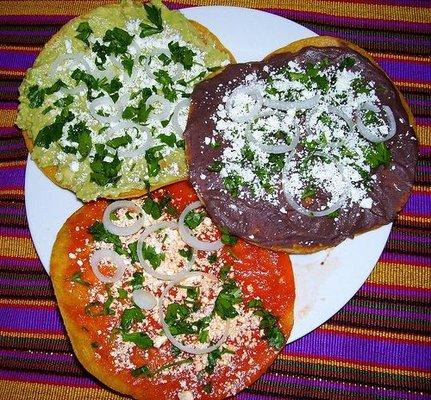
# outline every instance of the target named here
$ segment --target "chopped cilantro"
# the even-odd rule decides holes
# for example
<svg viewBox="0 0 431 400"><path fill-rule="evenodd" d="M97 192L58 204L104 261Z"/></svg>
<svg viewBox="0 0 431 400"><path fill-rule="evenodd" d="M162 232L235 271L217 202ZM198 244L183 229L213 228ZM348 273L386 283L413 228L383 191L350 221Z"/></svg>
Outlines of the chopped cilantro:
<svg viewBox="0 0 431 400"><path fill-rule="evenodd" d="M208 363L206 367L205 366L205 371L209 374L213 374L218 359L220 359L223 354L235 354L235 352L230 350L229 349L224 347L223 350L219 347L208 354L207 361Z"/></svg>
<svg viewBox="0 0 431 400"><path fill-rule="evenodd" d="M119 254L127 254L123 248L119 236L113 234L106 230L102 222L96 221L93 225L89 227L89 232L93 237L94 241L101 241L114 244L114 250Z"/></svg>
<svg viewBox="0 0 431 400"><path fill-rule="evenodd" d="M53 85L47 88L42 88L37 85L30 86L28 90L27 97L29 101L29 108L36 108L40 107L43 103L45 99L45 95L53 94L58 91L63 87L67 87L61 80L57 80Z"/></svg>
<svg viewBox="0 0 431 400"><path fill-rule="evenodd" d="M219 275L221 280L225 281L226 280L229 273L230 273L231 267L230 265L226 265L220 268L220 270Z"/></svg>
<svg viewBox="0 0 431 400"><path fill-rule="evenodd" d="M137 290L142 288L143 284L143 283L145 279L142 272L134 272L133 275L130 285L132 286L133 290Z"/></svg>
<svg viewBox="0 0 431 400"><path fill-rule="evenodd" d="M350 57L345 57L341 63L340 62L339 69L341 70L346 69L350 69L356 62L354 58Z"/></svg>
<svg viewBox="0 0 431 400"><path fill-rule="evenodd" d="M126 342L132 342L136 344L139 347L143 349L147 349L153 347L154 344L151 338L146 333L142 332L138 332L128 333L123 332L121 333L122 339Z"/></svg>
<svg viewBox="0 0 431 400"><path fill-rule="evenodd" d="M199 333L198 339L200 343L204 343L208 342L209 335L209 331L208 330L204 330Z"/></svg>
<svg viewBox="0 0 431 400"><path fill-rule="evenodd" d="M78 283L85 286L91 286L91 284L89 282L82 279L82 273L81 271L77 271L72 275L71 280L73 282Z"/></svg>
<svg viewBox="0 0 431 400"><path fill-rule="evenodd" d="M46 126L40 130L34 142L35 146L47 148L54 142L58 141L62 136L63 132L63 128L66 123L72 121L74 117L73 113L67 112L65 115L61 114L57 116L52 124Z"/></svg>
<svg viewBox="0 0 431 400"><path fill-rule="evenodd" d="M372 169L374 169L382 165L387 166L390 162L392 158L390 151L384 142L374 143L371 148L366 149L365 154L366 161Z"/></svg>
<svg viewBox="0 0 431 400"><path fill-rule="evenodd" d="M174 147L176 144L177 143L176 136L174 133L169 134L171 135L162 134L158 135L158 139L163 143L164 143L170 147Z"/></svg>
<svg viewBox="0 0 431 400"><path fill-rule="evenodd" d="M90 181L95 183L100 186L106 186L109 184L113 184L117 183L121 176L118 175L121 168L122 163L119 159L117 153L116 153L109 162L104 159L109 155L107 149L101 144L96 144L96 153L93 159L90 163L91 172L90 177Z"/></svg>
<svg viewBox="0 0 431 400"><path fill-rule="evenodd" d="M248 307L255 309L254 314L262 318L259 326L264 332L263 338L268 341L269 345L275 349L280 350L284 346L285 342L284 336L279 327L278 321L276 317L266 310L264 309L262 301L259 299L255 299L248 302Z"/></svg>
<svg viewBox="0 0 431 400"><path fill-rule="evenodd" d="M87 45L89 45L89 43L88 39L91 34L93 31L87 21L85 21L80 23L76 29L78 33L75 37L83 42Z"/></svg>
<svg viewBox="0 0 431 400"><path fill-rule="evenodd" d="M118 288L117 293L118 291L118 298L121 299L126 299L127 297L127 292L126 290L122 288Z"/></svg>
<svg viewBox="0 0 431 400"><path fill-rule="evenodd" d="M148 20L152 25L144 23L140 24L141 31L140 36L142 38L150 36L159 33L163 31L163 23L161 15L161 9L154 5L144 4L145 12L146 10Z"/></svg>
<svg viewBox="0 0 431 400"><path fill-rule="evenodd" d="M233 318L238 315L238 313L233 305L240 303L242 299L242 294L241 290L237 285L235 281L231 279L224 281L222 289L218 295L215 302L214 311L218 315L224 320L231 318Z"/></svg>
<svg viewBox="0 0 431 400"><path fill-rule="evenodd" d="M178 251L181 256L185 258L189 261L191 260L193 253L193 251L191 247L188 246L182 249L179 249Z"/></svg>
<svg viewBox="0 0 431 400"><path fill-rule="evenodd" d="M304 190L301 196L302 199L311 198L312 198L316 195L316 191L317 192L315 187L311 185L308 185Z"/></svg>
<svg viewBox="0 0 431 400"><path fill-rule="evenodd" d="M223 163L221 161L217 160L212 163L212 164L207 167L208 170L212 172L220 172L223 167Z"/></svg>
<svg viewBox="0 0 431 400"><path fill-rule="evenodd" d="M198 227L204 219L205 217L205 212L195 212L194 210L190 210L185 217L184 222L187 227L191 229L194 229Z"/></svg>
<svg viewBox="0 0 431 400"><path fill-rule="evenodd" d="M134 63L134 59L128 54L126 54L122 56L121 63L129 76L129 78L132 74Z"/></svg>
<svg viewBox="0 0 431 400"><path fill-rule="evenodd" d="M225 228L221 228L222 235L221 236L221 242L224 244L230 245L234 245L237 243L238 239L237 237L229 233L229 231Z"/></svg>
<svg viewBox="0 0 431 400"><path fill-rule="evenodd" d="M186 70L192 69L191 68L193 64L193 58L196 54L190 49L185 46L180 46L178 42L171 42L167 45L170 51L172 56L171 57L174 62L177 62L182 64Z"/></svg>
<svg viewBox="0 0 431 400"><path fill-rule="evenodd" d="M213 387L211 383L205 383L207 384L203 385L203 391L208 394L211 394L213 389Z"/></svg>
<svg viewBox="0 0 431 400"><path fill-rule="evenodd" d="M147 260L153 268L153 269L157 269L161 264L162 261L165 260L165 254L163 253L157 253L157 252L153 246L144 244L143 242L142 248L142 252L143 258Z"/></svg>
<svg viewBox="0 0 431 400"><path fill-rule="evenodd" d="M216 253L212 253L208 255L207 259L210 264L214 264L217 260L217 255Z"/></svg>
<svg viewBox="0 0 431 400"><path fill-rule="evenodd" d="M114 149L116 149L120 147L125 146L133 141L130 135L126 134L125 135L115 138L112 139L106 142L106 145Z"/></svg>
<svg viewBox="0 0 431 400"><path fill-rule="evenodd" d="M129 330L134 322L142 322L144 318L144 315L142 311L139 307L132 307L134 308L125 309L121 317L120 326L123 332L125 332Z"/></svg>
<svg viewBox="0 0 431 400"><path fill-rule="evenodd" d="M90 152L92 147L91 130L86 126L85 122L81 121L70 127L69 126L67 138L71 141L78 144L77 149L81 155L83 160L88 156Z"/></svg>
<svg viewBox="0 0 431 400"><path fill-rule="evenodd" d="M243 184L243 180L240 175L239 175L235 173L232 174L227 176L223 178L223 183L226 189L230 194L233 197L238 197L240 188Z"/></svg>
<svg viewBox="0 0 431 400"><path fill-rule="evenodd" d="M161 168L159 164L159 161L163 159L163 157L160 153L160 149L161 151L165 145L160 145L148 149L145 154L145 158L147 163L148 169L148 175L151 177L157 176L160 171Z"/></svg>

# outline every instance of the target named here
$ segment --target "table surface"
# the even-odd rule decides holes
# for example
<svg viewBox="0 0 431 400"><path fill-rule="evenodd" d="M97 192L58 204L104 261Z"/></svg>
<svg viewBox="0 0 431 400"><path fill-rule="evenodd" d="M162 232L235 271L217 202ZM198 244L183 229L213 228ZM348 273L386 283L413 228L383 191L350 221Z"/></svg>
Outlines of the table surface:
<svg viewBox="0 0 431 400"><path fill-rule="evenodd" d="M263 377L251 387L234 397L238 399L431 399L431 111L431 0L229 0L190 0L190 2L166 2L171 9L199 5L234 5L260 9L294 20L321 35L330 35L353 41L368 51L392 79L406 98L416 118L420 151L415 183L409 201L396 220L385 249L371 276L348 304L329 321L310 334L287 346ZM27 68L31 65L44 44L62 25L75 16L106 2L98 1L0 1L0 399L113 399L122 398L99 383L84 371L74 356L59 315L50 281L41 264L33 247L26 219L24 201L24 181L27 151L19 129L14 125L18 104L18 88Z"/></svg>

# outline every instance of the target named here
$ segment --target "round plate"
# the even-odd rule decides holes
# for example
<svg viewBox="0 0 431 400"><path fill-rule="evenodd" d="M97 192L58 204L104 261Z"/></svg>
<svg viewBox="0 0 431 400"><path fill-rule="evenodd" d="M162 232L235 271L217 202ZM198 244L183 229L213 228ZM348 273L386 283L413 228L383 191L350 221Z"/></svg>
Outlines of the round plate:
<svg viewBox="0 0 431 400"><path fill-rule="evenodd" d="M308 333L323 323L336 313L358 290L372 270L383 249L389 234L391 224L343 242L334 248L309 255L297 255L291 256L294 271L296 287L295 322L289 343ZM214 6L189 8L181 10L188 18L198 21L210 29L234 55L238 62L259 60L269 53L296 40L316 35L312 31L287 19L263 12L244 8ZM54 185L37 167L30 158L26 168L25 193L27 215L31 233L36 249L44 267L49 273L49 261L52 248L57 233L67 218L83 204L75 198L75 194Z"/></svg>

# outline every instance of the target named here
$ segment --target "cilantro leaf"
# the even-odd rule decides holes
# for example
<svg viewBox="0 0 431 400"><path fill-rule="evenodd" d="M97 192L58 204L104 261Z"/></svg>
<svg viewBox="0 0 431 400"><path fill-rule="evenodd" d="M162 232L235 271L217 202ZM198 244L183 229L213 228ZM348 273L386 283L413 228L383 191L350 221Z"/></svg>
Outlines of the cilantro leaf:
<svg viewBox="0 0 431 400"><path fill-rule="evenodd" d="M96 145L96 153L93 160L90 164L91 172L90 176L90 180L100 186L105 186L109 184L113 185L121 178L118 174L121 168L122 163L119 159L117 153L114 155L110 161L104 160L108 155L107 149L102 145Z"/></svg>
<svg viewBox="0 0 431 400"><path fill-rule="evenodd" d="M126 134L125 135L115 138L112 139L106 142L106 145L114 149L116 149L122 146L125 146L133 141L130 135Z"/></svg>
<svg viewBox="0 0 431 400"><path fill-rule="evenodd" d="M142 254L144 259L148 260L153 269L157 269L160 266L162 261L165 260L165 254L163 253L157 253L157 252L153 246L144 244L143 242L142 250Z"/></svg>
<svg viewBox="0 0 431 400"><path fill-rule="evenodd" d="M198 227L204 219L205 217L205 213L203 212L195 212L194 210L190 210L185 217L184 221L185 225L191 229L194 229Z"/></svg>
<svg viewBox="0 0 431 400"><path fill-rule="evenodd" d="M75 37L83 42L87 45L89 45L89 43L88 39L91 34L93 31L87 21L83 22L81 22L76 29L78 33Z"/></svg>
<svg viewBox="0 0 431 400"><path fill-rule="evenodd" d="M38 85L34 85L30 86L28 90L27 97L29 101L29 108L37 108L43 105L45 99L45 95L53 94L58 91L63 87L68 87L61 80L57 80L54 84L47 88L42 88Z"/></svg>
<svg viewBox="0 0 431 400"><path fill-rule="evenodd" d="M392 158L390 151L384 142L383 142L373 144L371 148L367 149L365 152L365 157L366 161L370 166L373 169L377 168L382 165L387 166L390 162Z"/></svg>
<svg viewBox="0 0 431 400"><path fill-rule="evenodd" d="M132 307L134 308L125 309L121 317L120 326L123 332L128 331L131 327L134 322L142 322L144 318L144 315L142 311L139 307Z"/></svg>
<svg viewBox="0 0 431 400"><path fill-rule="evenodd" d="M237 237L229 233L229 231L225 228L221 228L222 235L221 236L221 242L224 244L230 245L234 245L237 243L238 239Z"/></svg>
<svg viewBox="0 0 431 400"><path fill-rule="evenodd" d="M148 20L154 25L152 26L145 23L140 24L141 29L140 37L142 38L153 35L159 33L163 31L163 23L161 15L161 9L154 5L144 4L145 12L146 10Z"/></svg>
<svg viewBox="0 0 431 400"><path fill-rule="evenodd" d="M142 288L143 284L143 283L145 279L142 272L134 272L133 275L133 277L130 283L131 287L132 285L133 290L137 290ZM136 241L135 243L137 243Z"/></svg>
<svg viewBox="0 0 431 400"><path fill-rule="evenodd" d="M196 54L192 50L185 46L180 46L178 42L173 42L173 41L168 44L168 47L171 53L171 57L174 62L177 62L182 64L186 70L190 70L193 64L193 58Z"/></svg>
<svg viewBox="0 0 431 400"><path fill-rule="evenodd" d="M91 284L89 282L82 279L82 272L80 271L76 271L71 277L71 281L77 283L78 283L85 286L91 286Z"/></svg>
<svg viewBox="0 0 431 400"><path fill-rule="evenodd" d="M233 318L238 315L238 313L233 305L240 303L242 299L242 294L241 290L237 285L235 281L231 279L224 281L222 289L219 294L215 302L214 310L216 314L220 316L224 320L231 318Z"/></svg>
<svg viewBox="0 0 431 400"><path fill-rule="evenodd" d="M220 359L222 355L228 353L228 354L232 354L236 353L232 351L225 347L222 349L219 347L208 354L207 361L208 363L206 367L205 366L205 371L209 374L213 374L218 359Z"/></svg>
<svg viewBox="0 0 431 400"><path fill-rule="evenodd" d="M161 151L165 145L160 145L148 149L145 154L145 158L147 163L148 169L148 175L151 177L157 176L161 169L159 162L159 161L163 159L163 157L160 153L160 149Z"/></svg>
<svg viewBox="0 0 431 400"><path fill-rule="evenodd" d="M191 260L193 253L193 251L191 247L187 246L185 248L181 249L178 250L179 254L183 257L187 259L189 261Z"/></svg>
<svg viewBox="0 0 431 400"><path fill-rule="evenodd" d="M128 54L124 55L123 54L121 62L124 68L129 76L129 78L132 74L134 63L134 59Z"/></svg>
<svg viewBox="0 0 431 400"><path fill-rule="evenodd" d="M109 48L109 54L113 54L117 55L126 53L128 47L131 43L133 41L133 37L126 31L115 26L112 30L107 30L103 38L104 43L109 43L108 50Z"/></svg>
<svg viewBox="0 0 431 400"><path fill-rule="evenodd" d="M139 347L143 349L147 349L153 347L154 345L153 341L146 333L140 332L126 333L122 332L122 339L127 342L132 342L136 344Z"/></svg>
<svg viewBox="0 0 431 400"><path fill-rule="evenodd" d="M113 234L106 230L102 222L96 221L93 225L89 227L89 232L93 237L94 241L101 241L114 244L114 250L119 254L127 254L125 250L123 249L121 241L119 236Z"/></svg>
<svg viewBox="0 0 431 400"><path fill-rule="evenodd" d="M47 148L54 142L58 141L62 136L63 132L63 128L66 123L72 121L74 117L73 113L67 112L65 115L61 114L57 116L52 124L46 126L40 130L34 142L35 146Z"/></svg>

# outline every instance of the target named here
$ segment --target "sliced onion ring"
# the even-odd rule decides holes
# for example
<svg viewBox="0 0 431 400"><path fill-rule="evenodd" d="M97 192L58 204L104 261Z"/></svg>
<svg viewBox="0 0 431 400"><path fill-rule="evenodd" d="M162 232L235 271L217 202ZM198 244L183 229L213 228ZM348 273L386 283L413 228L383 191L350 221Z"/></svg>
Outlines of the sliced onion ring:
<svg viewBox="0 0 431 400"><path fill-rule="evenodd" d="M102 221L105 228L111 233L121 236L128 236L132 235L137 232L142 228L144 222L143 215L143 210L137 205L133 202L128 200L122 200L116 201L108 205L104 212ZM126 208L132 210L140 215L133 224L133 225L121 227L113 223L110 218L110 214L121 208Z"/></svg>
<svg viewBox="0 0 431 400"><path fill-rule="evenodd" d="M116 108L110 96L104 96L97 98L90 103L88 107L91 115L98 121L102 123L106 123L109 124L121 121L117 109L115 115L103 116L98 114L97 109L102 106L107 106L116 109Z"/></svg>
<svg viewBox="0 0 431 400"><path fill-rule="evenodd" d="M339 200L338 200L332 205L324 210L314 211L305 208L296 202L293 197L289 192L286 187L285 183L287 180L287 170L288 162L286 162L285 165L286 166L282 174L282 187L287 201L290 206L298 212L307 216L312 217L321 217L326 216L341 208L347 198L346 193L343 193ZM340 165L337 165L337 169L339 170L340 174L342 174L341 167ZM315 152L316 155L324 155L319 152Z"/></svg>
<svg viewBox="0 0 431 400"><path fill-rule="evenodd" d="M254 118L260 113L263 103L263 98L257 87L239 86L234 89L228 98L226 102L226 110L229 116L233 121L240 122L246 122L250 121ZM236 96L242 94L248 95L254 99L255 103L251 108L247 114L240 116L235 116L233 113L234 108L233 103Z"/></svg>
<svg viewBox="0 0 431 400"><path fill-rule="evenodd" d="M64 53L57 57L51 66L49 75L54 77L58 70L58 68L66 62L70 62L67 72L73 72L73 68L78 68L80 65L87 72L92 72L89 63L85 59L83 53L78 53L72 54Z"/></svg>
<svg viewBox="0 0 431 400"><path fill-rule="evenodd" d="M179 122L179 115L182 109L187 108L189 107L190 103L190 99L186 98L179 101L174 110L171 122L172 122L172 127L174 130L178 135L178 136L182 137L185 128L181 127L180 123Z"/></svg>
<svg viewBox="0 0 431 400"><path fill-rule="evenodd" d="M213 345L206 348L197 348L187 345L185 345L176 339L170 332L169 327L166 323L164 319L163 306L163 301L169 292L173 287L177 285L184 280L190 278L197 276L207 277L209 279L213 281L218 281L218 279L213 275L205 273L194 271L196 272L189 272L185 274L181 277L173 281L167 286L159 299L159 318L161 322L164 332L166 336L172 344L181 350L188 353L193 354L204 354L209 353L214 350L221 346L226 340L229 333L229 329L230 325L229 322L226 322L225 331L221 338Z"/></svg>
<svg viewBox="0 0 431 400"><path fill-rule="evenodd" d="M150 275L161 280L168 281L174 280L180 278L189 271L194 264L195 260L195 256L194 252L186 267L181 271L172 275L168 274L160 273L149 265L143 256L142 249L145 239L151 234L161 229L178 229L178 224L174 221L161 221L151 226L146 228L141 235L138 240L137 247L137 254L141 265L144 270Z"/></svg>
<svg viewBox="0 0 431 400"><path fill-rule="evenodd" d="M318 94L308 99L296 101L285 101L275 100L264 98L262 103L267 107L286 111L290 109L310 109L316 106L320 99L320 95Z"/></svg>
<svg viewBox="0 0 431 400"><path fill-rule="evenodd" d="M133 301L136 305L142 309L146 310L150 310L157 306L157 298L152 292L142 289L143 288L135 290L132 293L132 297Z"/></svg>
<svg viewBox="0 0 431 400"><path fill-rule="evenodd" d="M390 139L395 135L396 131L396 124L394 116L392 111L390 107L386 106L381 106L386 115L388 124L388 134L382 137L374 134L363 124L361 116L361 110L369 110L378 113L381 111L377 106L373 104L368 102L363 102L358 108L356 114L356 120L358 129L361 135L366 139L374 143L378 143L386 141Z"/></svg>
<svg viewBox="0 0 431 400"><path fill-rule="evenodd" d="M185 224L185 217L190 211L203 206L200 201L195 201L187 206L183 211L180 216L178 222L178 226L179 232L184 242L185 242L193 248L197 250L212 251L216 251L223 247L223 244L220 239L212 242L204 241L199 240L193 235L191 231Z"/></svg>
<svg viewBox="0 0 431 400"><path fill-rule="evenodd" d="M120 280L124 274L125 270L125 265L123 260L118 253L112 250L108 249L100 249L94 251L89 260L90 264L95 275L101 282L106 283L114 283ZM105 259L109 259L117 268L115 274L112 276L107 276L101 273L99 266L100 262Z"/></svg>
<svg viewBox="0 0 431 400"><path fill-rule="evenodd" d="M293 128L293 133L290 144L272 145L265 144L257 140L253 135L250 125L246 126L245 134L248 140L256 144L263 152L271 154L280 154L287 153L293 151L296 147L299 141L299 127L296 123Z"/></svg>
<svg viewBox="0 0 431 400"><path fill-rule="evenodd" d="M159 110L156 106L152 112L155 112L158 117L160 121L166 120L170 116L171 112L171 103L162 96L154 94L152 94L147 100L147 105L149 106L159 102L161 106Z"/></svg>

